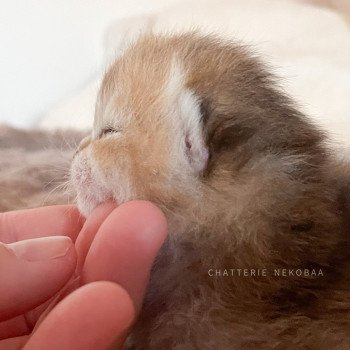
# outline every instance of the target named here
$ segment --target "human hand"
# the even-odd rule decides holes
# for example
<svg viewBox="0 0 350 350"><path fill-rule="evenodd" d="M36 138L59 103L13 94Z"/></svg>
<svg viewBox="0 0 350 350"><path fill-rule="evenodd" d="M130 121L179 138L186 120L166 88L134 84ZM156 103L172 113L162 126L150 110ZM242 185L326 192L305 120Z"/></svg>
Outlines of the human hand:
<svg viewBox="0 0 350 350"><path fill-rule="evenodd" d="M114 203L106 203L98 207L84 223L75 206L55 206L0 214L0 252L0 340L0 349L10 350L15 349L37 350L46 349L106 349L114 341L116 347L121 347L140 307L153 261L166 236L166 223L163 214L153 204L143 201L132 201L124 204L117 208Z"/></svg>

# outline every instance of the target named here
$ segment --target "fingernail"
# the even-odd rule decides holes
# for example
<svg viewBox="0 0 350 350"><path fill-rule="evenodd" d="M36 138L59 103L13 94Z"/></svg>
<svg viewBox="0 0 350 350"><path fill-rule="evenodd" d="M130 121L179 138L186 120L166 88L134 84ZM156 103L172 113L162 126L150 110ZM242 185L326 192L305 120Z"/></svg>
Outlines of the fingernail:
<svg viewBox="0 0 350 350"><path fill-rule="evenodd" d="M28 261L34 261L49 260L59 258L65 256L72 244L71 238L64 236L53 236L51 237L45 237L26 240L21 241L7 245L8 248L20 259Z"/></svg>

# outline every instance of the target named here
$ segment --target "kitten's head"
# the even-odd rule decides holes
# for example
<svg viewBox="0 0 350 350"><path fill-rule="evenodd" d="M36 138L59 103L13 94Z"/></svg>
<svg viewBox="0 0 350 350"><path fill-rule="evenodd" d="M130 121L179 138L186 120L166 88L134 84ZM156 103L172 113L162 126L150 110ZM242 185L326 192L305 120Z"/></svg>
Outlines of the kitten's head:
<svg viewBox="0 0 350 350"><path fill-rule="evenodd" d="M247 175L253 172L268 187L270 182L263 180L265 175L270 172L271 183L278 183L278 173L299 171L295 164L304 151L308 162L315 163L323 157L319 147L320 135L312 129L290 105L288 100L272 86L271 79L256 59L247 54L244 48L209 37L203 37L196 34L186 34L172 37L148 35L142 37L125 52L111 67L105 75L98 97L93 130L91 136L83 140L74 159L72 167L72 179L77 189L79 207L86 216L99 203L109 198L121 203L135 198L150 200L167 209L210 207L212 212L224 211L230 201L241 203L255 191L259 192L259 181L250 179ZM245 185L250 181L257 184L249 187Z"/></svg>
<svg viewBox="0 0 350 350"><path fill-rule="evenodd" d="M87 214L98 204L108 198L112 198L118 203L138 198L151 200L157 203L166 203L171 206L189 196L189 192L194 194L197 190L208 161L208 151L203 130L200 106L200 98L187 86L188 70L182 56L178 54L169 39L150 36L141 39L126 52L124 56L117 60L105 75L97 100L94 124L91 136L83 140L74 159L72 169L72 178L78 193L78 205L83 213Z"/></svg>

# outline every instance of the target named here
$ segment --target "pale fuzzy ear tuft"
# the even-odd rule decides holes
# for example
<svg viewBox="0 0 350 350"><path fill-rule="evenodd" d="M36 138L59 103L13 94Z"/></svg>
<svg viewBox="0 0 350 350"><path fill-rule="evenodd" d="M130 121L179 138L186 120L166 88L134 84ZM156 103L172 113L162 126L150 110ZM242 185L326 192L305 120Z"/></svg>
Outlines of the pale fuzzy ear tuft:
<svg viewBox="0 0 350 350"><path fill-rule="evenodd" d="M206 168L209 156L209 153L205 143L200 106L200 100L190 89L186 87L185 80L185 71L182 66L176 58L174 58L169 73L169 79L165 91L167 106L168 111L179 138L180 153L177 155L184 154L187 156L190 165L195 173L200 173Z"/></svg>
<svg viewBox="0 0 350 350"><path fill-rule="evenodd" d="M188 89L184 89L179 97L180 112L185 133L185 141L186 153L189 159L190 164L196 173L200 173L206 168L208 160L209 154L205 141L201 119L200 102L198 98Z"/></svg>

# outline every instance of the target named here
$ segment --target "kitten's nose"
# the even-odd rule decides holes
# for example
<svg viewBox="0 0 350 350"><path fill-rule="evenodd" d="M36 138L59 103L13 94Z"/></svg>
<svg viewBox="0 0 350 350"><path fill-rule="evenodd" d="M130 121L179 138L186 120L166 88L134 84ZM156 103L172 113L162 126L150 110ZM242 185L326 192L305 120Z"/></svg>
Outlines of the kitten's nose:
<svg viewBox="0 0 350 350"><path fill-rule="evenodd" d="M91 141L91 136L86 136L88 137L83 138L79 144L75 153L74 152L73 158L81 151L89 145Z"/></svg>

